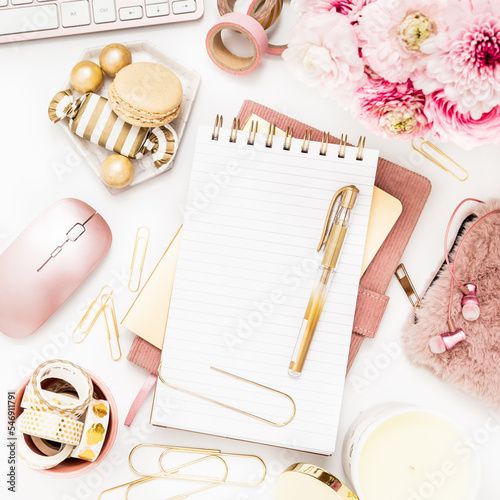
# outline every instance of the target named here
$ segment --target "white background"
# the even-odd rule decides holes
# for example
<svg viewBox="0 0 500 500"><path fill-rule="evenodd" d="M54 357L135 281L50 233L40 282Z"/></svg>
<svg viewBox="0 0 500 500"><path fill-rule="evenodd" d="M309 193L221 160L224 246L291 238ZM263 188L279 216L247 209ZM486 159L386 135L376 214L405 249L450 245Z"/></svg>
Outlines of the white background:
<svg viewBox="0 0 500 500"><path fill-rule="evenodd" d="M0 185L0 251L4 250L30 221L56 200L67 197L80 198L98 210L110 224L115 238L110 252L95 272L37 333L23 341L0 336L3 373L0 392L2 424L5 420L6 391L15 389L21 378L46 358L58 357L73 360L103 378L117 401L121 423L148 374L125 359L134 335L121 328L123 359L117 363L110 361L103 329L96 329L81 346L70 342L71 327L79 318L90 298L106 283L115 286L117 317L121 319L134 299L123 285L129 267L136 227L147 224L151 229L151 238L144 272L147 277L181 224L197 125L211 125L217 112L224 114L227 124L245 99L252 99L337 135L346 130L354 142L361 133L368 136L367 145L380 149L382 155L430 178L433 190L403 258L418 290L422 291L442 260L442 239L446 223L454 206L466 196L488 199L498 197L500 184L500 147L489 146L467 153L450 144L442 147L470 172L469 181L461 183L413 153L410 144L373 136L340 107L294 80L285 70L280 57L266 56L256 72L240 77L224 73L211 62L204 49L206 32L218 19L214 2L209 2L205 16L198 22L0 46L2 77L0 97L1 176ZM76 155L63 131L49 123L46 106L65 80L82 51L89 46L146 39L200 73L203 81L173 169L160 177L118 195L110 195L82 158ZM425 370L412 366L403 352L387 363L386 349L398 345L400 336L411 315L410 305L394 278L387 292L391 299L376 339L365 341L346 384L337 454L328 458L152 427L148 423L152 396L147 399L130 430L121 424L111 458L93 472L77 479L55 479L31 470L19 463L17 499L96 499L101 490L134 478L125 460L133 445L143 442L221 448L225 451L256 453L266 460L269 470L264 486L257 488L219 488L194 497L212 499L272 499L274 478L292 462L305 461L323 466L344 480L339 449L347 428L359 412L381 402L402 401L436 409L455 419L480 441L479 452L484 470L480 498L499 498L500 432L485 434L483 427L492 413L484 405L444 383ZM163 499L170 495L166 484L158 482L156 498ZM6 471L6 452L0 454L0 471ZM8 498L4 478L0 483L1 498Z"/></svg>

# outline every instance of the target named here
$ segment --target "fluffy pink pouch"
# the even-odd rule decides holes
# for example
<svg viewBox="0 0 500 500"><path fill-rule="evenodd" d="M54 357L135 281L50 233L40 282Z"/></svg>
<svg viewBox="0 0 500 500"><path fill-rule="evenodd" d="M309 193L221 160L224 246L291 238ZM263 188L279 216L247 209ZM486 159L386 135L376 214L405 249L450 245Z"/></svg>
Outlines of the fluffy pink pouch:
<svg viewBox="0 0 500 500"><path fill-rule="evenodd" d="M403 341L407 354L412 362L428 368L445 381L452 383L464 391L479 398L491 406L500 407L500 291L500 214L494 214L481 221L471 232L464 243L456 264L456 277L463 283L473 283L477 285L481 311L479 319L473 322L464 320L461 313L461 303L462 293L454 286L452 318L457 328L463 328L468 338L449 351L439 355L433 354L428 347L429 338L448 331L447 317L451 275L446 265L443 265L422 299L421 308L416 312L415 321L403 334ZM476 217L468 217L464 222L450 253L450 260L453 261L456 249L464 234L477 218L495 209L500 209L500 200L475 205L471 212Z"/></svg>

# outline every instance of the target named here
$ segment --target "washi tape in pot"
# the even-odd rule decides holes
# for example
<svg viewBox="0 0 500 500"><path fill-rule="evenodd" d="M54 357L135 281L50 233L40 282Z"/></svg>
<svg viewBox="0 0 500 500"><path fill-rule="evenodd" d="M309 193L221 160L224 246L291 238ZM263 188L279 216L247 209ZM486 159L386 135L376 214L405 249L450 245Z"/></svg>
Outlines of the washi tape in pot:
<svg viewBox="0 0 500 500"><path fill-rule="evenodd" d="M92 398L93 386L91 379L85 371L77 365L68 361L60 360L50 360L38 366L33 375L32 380L32 384L35 397L39 400L42 406L42 411L51 411L70 416L73 418L79 418L86 410ZM65 404L47 400L44 395L41 384L45 379L59 379L69 383L76 391L78 396L78 400L76 405Z"/></svg>
<svg viewBox="0 0 500 500"><path fill-rule="evenodd" d="M49 456L45 455L41 455L32 450L27 444L26 439L32 439L24 434L19 434L18 445L18 455L31 469L42 470L49 469L55 467L69 457L74 447L68 444L63 445L62 449L54 455Z"/></svg>
<svg viewBox="0 0 500 500"><path fill-rule="evenodd" d="M59 453L65 445L61 443L54 442L35 436L31 436L31 439L36 448L46 456L53 456Z"/></svg>
<svg viewBox="0 0 500 500"><path fill-rule="evenodd" d="M283 6L283 0L253 0L246 13L256 20L266 29L270 28L278 19L281 13ZM236 0L217 0L217 4L218 10L221 16L233 12L235 6Z"/></svg>
<svg viewBox="0 0 500 500"><path fill-rule="evenodd" d="M94 461L99 455L105 439L108 426L110 410L108 401L93 399L90 404L85 416L84 427L81 441L77 447L72 452L71 456L77 458L88 461Z"/></svg>
<svg viewBox="0 0 500 500"><path fill-rule="evenodd" d="M21 407L25 409L30 409L40 411L47 411L51 413L57 413L68 417L75 418L73 414L66 411L62 411L47 407L35 394L32 381L31 379L27 386L26 386L21 403ZM46 402L47 400L52 404L74 408L79 404L79 400L75 397L42 389L41 394Z"/></svg>
<svg viewBox="0 0 500 500"><path fill-rule="evenodd" d="M211 28L206 38L206 46L209 56L218 67L232 74L246 74L254 70L258 65L262 56L266 53L268 44L267 36L265 31L258 21L247 15L242 13L232 12L222 16L219 22ZM229 29L245 35L252 44L254 53L251 57L243 57L233 54L224 44L222 40L222 31Z"/></svg>
<svg viewBox="0 0 500 500"><path fill-rule="evenodd" d="M69 444L76 447L80 442L83 430L83 423L77 420L52 413L33 410L25 410L20 417L18 426L21 433L65 444Z"/></svg>

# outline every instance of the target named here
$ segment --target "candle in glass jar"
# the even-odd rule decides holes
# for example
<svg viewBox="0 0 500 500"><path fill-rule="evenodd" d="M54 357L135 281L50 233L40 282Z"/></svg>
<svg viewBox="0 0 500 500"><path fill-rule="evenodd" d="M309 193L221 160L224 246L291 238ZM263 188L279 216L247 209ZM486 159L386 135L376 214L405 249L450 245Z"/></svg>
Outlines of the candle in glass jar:
<svg viewBox="0 0 500 500"><path fill-rule="evenodd" d="M390 405L364 413L353 425L348 433L344 445L343 460L345 470L351 480L360 500L468 500L475 499L479 485L479 465L478 458L474 451L467 446L465 432L449 419L437 413L417 408Z"/></svg>

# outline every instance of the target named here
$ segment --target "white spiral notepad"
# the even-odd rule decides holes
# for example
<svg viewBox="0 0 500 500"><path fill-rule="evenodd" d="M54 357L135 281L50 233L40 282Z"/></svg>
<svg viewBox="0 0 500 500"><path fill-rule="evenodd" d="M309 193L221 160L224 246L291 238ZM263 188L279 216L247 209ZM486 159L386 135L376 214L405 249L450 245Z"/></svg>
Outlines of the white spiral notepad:
<svg viewBox="0 0 500 500"><path fill-rule="evenodd" d="M212 140L212 127L200 127L197 140L181 244L162 355L162 377L171 384L196 392L271 420L285 421L290 414L290 403L283 397L212 370L212 366L284 392L293 398L298 410L293 421L284 427L275 427L177 390L157 382L151 424L329 455L334 452L354 314L378 156L378 151L364 149L362 161L355 159L359 148L347 147L344 159L338 157L338 147L330 144L325 156L320 154L321 143L292 139L290 150L284 149L285 138L274 136L272 147L266 147L266 134L257 134L254 145L247 144L248 133L240 131L232 143L230 130L220 129L218 140ZM319 261L316 250L331 199L339 188L353 183L360 191L337 270L301 376L295 380L286 373L314 282Z"/></svg>

